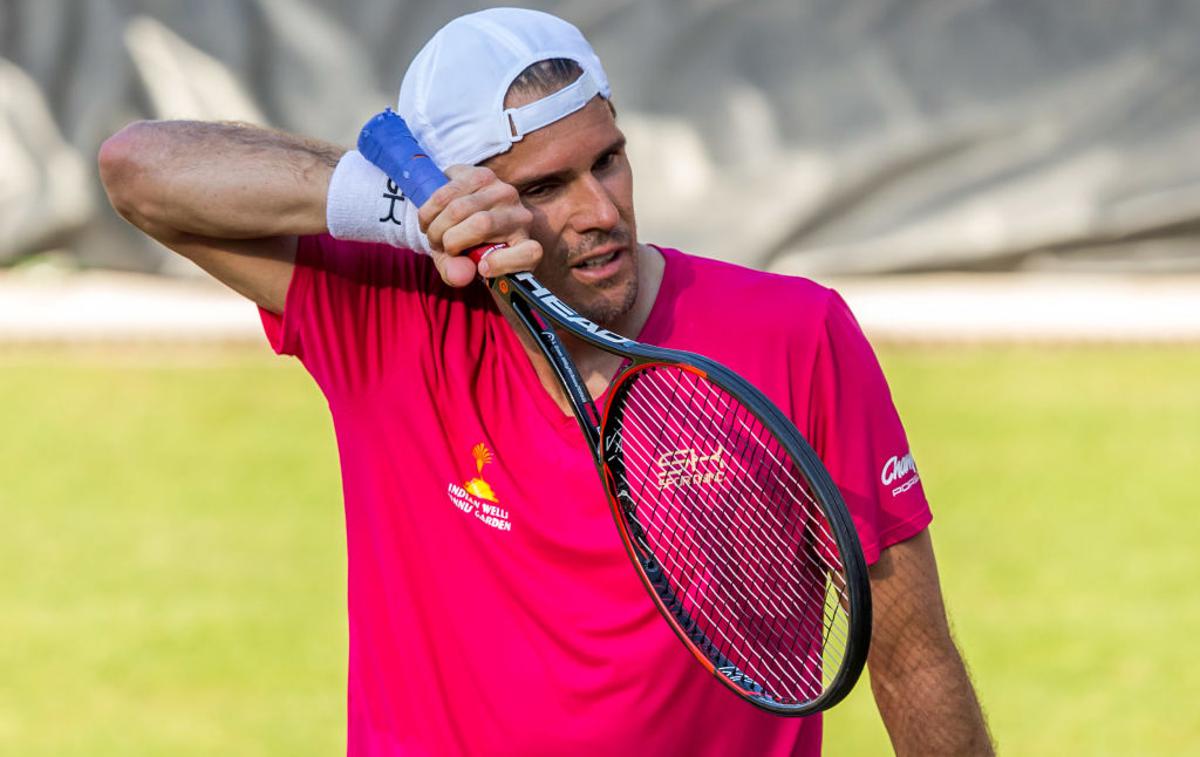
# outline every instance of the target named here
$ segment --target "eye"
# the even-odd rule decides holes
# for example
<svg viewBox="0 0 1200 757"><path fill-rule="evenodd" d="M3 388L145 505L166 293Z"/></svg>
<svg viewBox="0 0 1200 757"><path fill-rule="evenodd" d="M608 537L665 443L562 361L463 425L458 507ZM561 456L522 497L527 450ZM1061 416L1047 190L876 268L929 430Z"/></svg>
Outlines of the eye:
<svg viewBox="0 0 1200 757"><path fill-rule="evenodd" d="M602 171L608 170L610 168L615 164L620 151L618 150L614 150L604 154L594 163L593 170Z"/></svg>
<svg viewBox="0 0 1200 757"><path fill-rule="evenodd" d="M559 187L558 182L542 182L523 188L520 193L522 197L531 201L535 201L548 199L556 192Z"/></svg>

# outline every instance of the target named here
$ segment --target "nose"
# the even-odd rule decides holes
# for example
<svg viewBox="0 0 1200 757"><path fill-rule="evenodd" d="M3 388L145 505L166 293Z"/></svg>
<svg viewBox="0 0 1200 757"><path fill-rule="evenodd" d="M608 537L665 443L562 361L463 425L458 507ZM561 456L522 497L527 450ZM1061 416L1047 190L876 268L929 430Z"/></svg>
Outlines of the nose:
<svg viewBox="0 0 1200 757"><path fill-rule="evenodd" d="M584 233L594 230L610 231L620 223L620 213L606 187L594 175L588 174L577 179L573 200L576 209L572 216L572 226L577 233Z"/></svg>

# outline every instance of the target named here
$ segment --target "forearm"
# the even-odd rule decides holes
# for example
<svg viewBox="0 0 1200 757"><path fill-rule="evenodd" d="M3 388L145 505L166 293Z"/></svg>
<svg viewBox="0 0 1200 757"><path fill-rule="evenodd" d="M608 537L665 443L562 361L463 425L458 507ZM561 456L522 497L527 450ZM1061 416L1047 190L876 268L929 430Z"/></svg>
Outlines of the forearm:
<svg viewBox="0 0 1200 757"><path fill-rule="evenodd" d="M958 649L952 638L946 616L930 535L927 530L884 550L876 563L870 567L873 608L873 629L868 663L872 690L897 756L992 755L992 748L983 715Z"/></svg>
<svg viewBox="0 0 1200 757"><path fill-rule="evenodd" d="M900 757L914 755L934 757L939 756L992 755L993 751L983 716L971 683L960 657L951 643L949 650L929 651L912 669L871 672L871 684L877 705L896 753Z"/></svg>
<svg viewBox="0 0 1200 757"><path fill-rule="evenodd" d="M107 140L101 149L99 158L101 178L115 208L131 222L155 236L186 234L218 239L242 239L319 233L326 229L325 203L330 177L344 149L332 144L244 124L177 121L135 122Z"/></svg>

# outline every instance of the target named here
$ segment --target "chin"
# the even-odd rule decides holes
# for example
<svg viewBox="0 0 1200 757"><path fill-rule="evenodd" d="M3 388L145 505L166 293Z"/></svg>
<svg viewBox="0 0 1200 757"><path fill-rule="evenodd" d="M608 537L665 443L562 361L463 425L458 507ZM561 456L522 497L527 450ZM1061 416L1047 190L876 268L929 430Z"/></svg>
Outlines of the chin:
<svg viewBox="0 0 1200 757"><path fill-rule="evenodd" d="M638 281L635 274L622 281L615 282L601 289L590 289L575 299L578 303L575 309L591 321L606 327L612 325L632 310L638 294Z"/></svg>

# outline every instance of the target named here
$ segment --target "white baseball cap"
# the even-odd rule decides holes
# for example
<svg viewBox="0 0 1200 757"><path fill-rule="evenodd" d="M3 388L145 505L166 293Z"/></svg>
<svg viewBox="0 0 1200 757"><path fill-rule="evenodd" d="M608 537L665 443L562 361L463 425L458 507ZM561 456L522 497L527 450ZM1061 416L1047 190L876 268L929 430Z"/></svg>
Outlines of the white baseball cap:
<svg viewBox="0 0 1200 757"><path fill-rule="evenodd" d="M417 139L440 169L455 164L472 165L504 152L529 133L557 121L582 108L597 95L611 98L609 83L597 55L576 26L545 12L512 8L494 8L458 17L440 29L416 56L405 75L399 93L397 109ZM543 98L518 108L504 108L504 99L513 80L531 64L554 58L570 59L578 63L584 72L575 82Z"/></svg>

